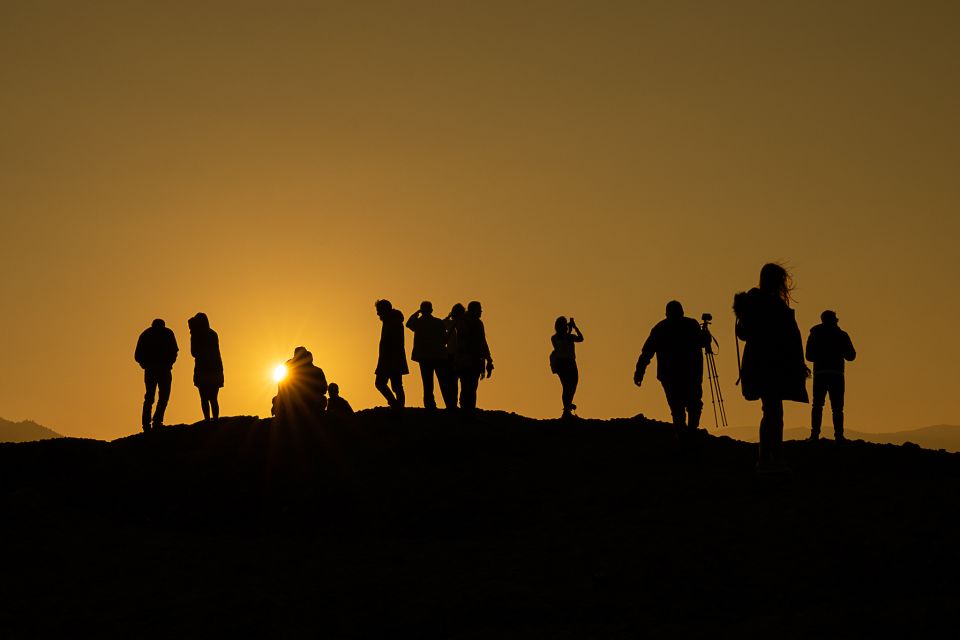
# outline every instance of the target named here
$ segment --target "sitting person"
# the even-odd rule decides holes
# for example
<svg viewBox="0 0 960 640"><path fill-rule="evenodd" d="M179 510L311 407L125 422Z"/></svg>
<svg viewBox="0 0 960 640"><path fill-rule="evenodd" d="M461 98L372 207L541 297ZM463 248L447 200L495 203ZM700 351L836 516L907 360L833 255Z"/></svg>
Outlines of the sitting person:
<svg viewBox="0 0 960 640"><path fill-rule="evenodd" d="M327 412L330 416L345 417L352 415L354 411L348 401L347 401L339 395L339 387L337 383L331 383L328 388L329 396L327 407Z"/></svg>
<svg viewBox="0 0 960 640"><path fill-rule="evenodd" d="M295 348L294 357L285 363L288 372L285 378L279 383L277 396L274 400L273 415L282 421L315 421L326 408L327 402L327 384L323 370L313 364L313 355L303 346Z"/></svg>

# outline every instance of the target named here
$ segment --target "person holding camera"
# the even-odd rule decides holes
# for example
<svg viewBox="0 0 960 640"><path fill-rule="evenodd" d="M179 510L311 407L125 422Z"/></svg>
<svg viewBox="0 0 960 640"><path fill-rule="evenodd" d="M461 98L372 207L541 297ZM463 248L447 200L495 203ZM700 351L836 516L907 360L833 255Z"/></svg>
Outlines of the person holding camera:
<svg viewBox="0 0 960 640"><path fill-rule="evenodd" d="M710 345L710 336L695 319L686 317L681 303L675 300L666 303L666 318L655 325L643 346L637 362L634 377L634 385L641 386L646 369L653 357L657 356L657 378L662 384L674 423L680 432L685 431L694 432L698 427L702 411L703 349Z"/></svg>
<svg viewBox="0 0 960 640"><path fill-rule="evenodd" d="M561 383L562 388L563 418L570 418L576 406L573 402L577 387L579 377L575 351L575 344L584 341L583 335L572 317L568 321L565 317L561 316L555 320L555 332L551 339L553 350L550 355L550 364L551 372L557 375Z"/></svg>

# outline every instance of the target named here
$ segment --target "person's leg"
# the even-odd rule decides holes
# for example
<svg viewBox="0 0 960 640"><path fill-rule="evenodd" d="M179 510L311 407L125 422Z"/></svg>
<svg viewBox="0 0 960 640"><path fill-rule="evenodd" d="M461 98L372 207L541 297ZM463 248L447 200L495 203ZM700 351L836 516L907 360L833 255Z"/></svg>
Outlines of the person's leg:
<svg viewBox="0 0 960 640"><path fill-rule="evenodd" d="M201 386L197 387L199 394L204 421L209 421L210 415L209 392L209 387Z"/></svg>
<svg viewBox="0 0 960 640"><path fill-rule="evenodd" d="M816 440L820 437L821 430L823 409L827 392L827 387L823 374L814 374L813 381L813 391L811 415L811 431L810 440Z"/></svg>
<svg viewBox="0 0 960 640"><path fill-rule="evenodd" d="M396 403L396 399L388 386L389 375L377 374L375 380L375 386L379 392L383 395L387 402L389 407L393 407Z"/></svg>
<svg viewBox="0 0 960 640"><path fill-rule="evenodd" d="M145 370L144 375L145 392L142 410L142 427L145 432L149 430L151 425L151 417L153 404L155 400L157 388L157 378L150 372Z"/></svg>
<svg viewBox="0 0 960 640"><path fill-rule="evenodd" d="M403 387L402 374L397 374L390 377L390 385L396 399L395 404L395 408L403 408L405 405L405 392Z"/></svg>
<svg viewBox="0 0 960 640"><path fill-rule="evenodd" d="M688 391L687 403L686 410L687 408L688 421L687 425L690 431L695 431L699 426L703 408L702 395L702 382L691 385Z"/></svg>
<svg viewBox="0 0 960 640"><path fill-rule="evenodd" d="M769 465L778 465L782 463L783 413L783 404L782 399L778 398L765 397L761 399L763 416L761 421L760 436L760 461L762 466Z"/></svg>
<svg viewBox="0 0 960 640"><path fill-rule="evenodd" d="M153 427L163 426L165 410L167 406L171 391L172 375L172 371L165 371L157 374L158 396L156 408L153 417Z"/></svg>
<svg viewBox="0 0 960 640"><path fill-rule="evenodd" d="M462 409L470 411L476 409L477 396L480 374L470 371L465 372L461 372L459 376L459 380L461 388L460 397L460 405Z"/></svg>
<svg viewBox="0 0 960 640"><path fill-rule="evenodd" d="M442 398L446 409L455 409L457 405L457 385L456 376L450 363L446 361L441 361L436 368L436 374Z"/></svg>
<svg viewBox="0 0 960 640"><path fill-rule="evenodd" d="M678 429L682 429L685 425L686 421L685 410L685 399L683 396L683 391L678 384L662 382L662 385L671 414L673 423Z"/></svg>
<svg viewBox="0 0 960 640"><path fill-rule="evenodd" d="M829 392L835 438L838 442L844 439L844 412L845 378L843 374L838 374L832 382Z"/></svg>
<svg viewBox="0 0 960 640"><path fill-rule="evenodd" d="M428 409L436 409L436 402L434 394L434 375L436 371L435 363L431 361L419 363L423 390L423 397L424 407Z"/></svg>

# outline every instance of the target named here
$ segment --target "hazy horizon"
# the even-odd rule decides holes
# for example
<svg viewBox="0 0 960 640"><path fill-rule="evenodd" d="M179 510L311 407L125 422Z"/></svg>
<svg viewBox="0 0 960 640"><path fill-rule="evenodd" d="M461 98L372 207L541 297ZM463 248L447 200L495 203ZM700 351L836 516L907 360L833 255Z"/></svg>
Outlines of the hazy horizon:
<svg viewBox="0 0 960 640"><path fill-rule="evenodd" d="M273 367L303 344L356 408L383 404L372 383L380 328L372 302L385 297L409 316L425 298L444 316L453 303L480 299L496 370L479 388L479 406L543 418L560 415L560 386L547 363L554 317L572 314L587 336L577 353L582 378L576 402L583 417L670 416L652 369L640 390L632 385L632 371L643 342L669 299L681 300L689 317L711 311L720 348L717 365L731 425L757 424L761 407L743 400L736 386L732 294L755 286L762 263L782 259L796 276L796 316L804 337L824 309L835 309L859 352L847 375L847 428L878 432L959 422L960 347L952 337L960 303L953 294L960 267L958 206L960 6L951 2L727 3L722 6L695 2L470 3L77 3L6 1L0 9L0 167L2 213L0 415L11 421L31 419L67 435L113 438L139 430L143 374L132 358L137 336L158 316L175 331L180 347L166 422L194 422L200 418L186 320L203 310L220 337L227 382L220 396L223 415L269 415ZM420 377L414 364L405 382L409 405L421 404ZM786 425L806 426L809 406L787 403ZM714 424L706 382L704 425Z"/></svg>

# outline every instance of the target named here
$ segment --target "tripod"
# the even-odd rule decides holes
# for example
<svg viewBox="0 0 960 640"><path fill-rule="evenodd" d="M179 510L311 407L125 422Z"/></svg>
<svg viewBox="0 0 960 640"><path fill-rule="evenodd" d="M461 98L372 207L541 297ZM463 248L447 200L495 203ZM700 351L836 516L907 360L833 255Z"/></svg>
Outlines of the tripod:
<svg viewBox="0 0 960 640"><path fill-rule="evenodd" d="M703 321L701 325L702 329L706 336L705 354L708 380L710 386L711 402L713 407L716 429L720 426L728 426L727 419L723 403L723 398L715 362L715 355L714 346L719 347L719 343L709 330L710 318L708 314L704 314Z"/></svg>

